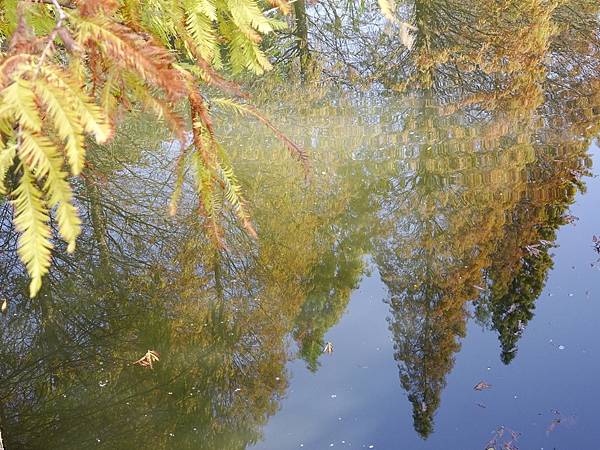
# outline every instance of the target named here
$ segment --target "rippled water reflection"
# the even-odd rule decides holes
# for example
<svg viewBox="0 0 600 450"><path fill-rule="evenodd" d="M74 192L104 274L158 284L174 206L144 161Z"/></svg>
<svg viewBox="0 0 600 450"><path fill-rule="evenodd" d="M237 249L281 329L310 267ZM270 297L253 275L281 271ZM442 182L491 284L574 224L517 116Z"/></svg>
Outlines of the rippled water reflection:
<svg viewBox="0 0 600 450"><path fill-rule="evenodd" d="M263 127L221 115L222 140L230 149L261 239L252 241L231 217L224 217L227 249L216 249L207 241L202 222L191 208L194 193L187 189L179 216L166 217L175 153L157 125L141 114L123 125L122 138L107 151L91 148L90 157L96 177L84 177L76 189L86 228L74 257L56 252L54 267L39 299L27 299L25 275L14 254L15 238L6 204L1 208L0 294L9 300L9 311L2 319L0 357L0 426L7 449L143 448L262 449L378 448L445 449L497 447L514 439L520 448L594 448L600 437L596 423L596 375L600 368L597 330L599 281L592 238L600 229L596 206L600 193L597 178L590 179L600 104L595 18L565 29L565 11L556 12L557 32L545 42L543 32L531 46L502 56L506 64L478 67L485 55L463 42L456 43L457 60L448 59L448 41L417 40L411 68L430 60L430 70L405 74L405 93L308 91L290 94L278 103L263 99L262 106L290 136L311 151L313 170L309 181ZM152 369L132 364L150 349L161 355ZM498 35L481 48L499 52ZM481 381L492 386L479 392L473 387ZM398 89L397 80L390 76L385 86Z"/></svg>

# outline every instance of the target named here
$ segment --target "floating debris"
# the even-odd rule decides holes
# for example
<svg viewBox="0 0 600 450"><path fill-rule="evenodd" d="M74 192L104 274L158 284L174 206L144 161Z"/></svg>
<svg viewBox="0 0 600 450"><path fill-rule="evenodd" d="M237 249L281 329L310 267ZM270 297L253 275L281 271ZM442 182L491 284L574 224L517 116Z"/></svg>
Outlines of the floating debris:
<svg viewBox="0 0 600 450"><path fill-rule="evenodd" d="M534 244L532 245L527 245L525 246L525 250L532 256L537 257L541 254L540 245L538 244Z"/></svg>
<svg viewBox="0 0 600 450"><path fill-rule="evenodd" d="M546 431L547 436L548 435L555 430L558 426L563 424L567 425L571 425L575 423L575 416L562 416L559 410L552 410L552 412L555 416L551 421Z"/></svg>
<svg viewBox="0 0 600 450"><path fill-rule="evenodd" d="M489 389L493 386L483 381L481 381L475 385L473 389L479 391Z"/></svg>
<svg viewBox="0 0 600 450"><path fill-rule="evenodd" d="M331 354L333 351L333 345L331 342L327 342L324 347L322 352L324 353Z"/></svg>
<svg viewBox="0 0 600 450"><path fill-rule="evenodd" d="M566 224L570 224L575 222L575 221L579 220L579 218L575 216L568 214L567 214L563 216L563 220L564 220Z"/></svg>
<svg viewBox="0 0 600 450"><path fill-rule="evenodd" d="M593 235L592 242L593 240L594 249L596 252L600 254L600 238L595 235Z"/></svg>
<svg viewBox="0 0 600 450"><path fill-rule="evenodd" d="M6 299L2 299L2 304L0 308L0 310L2 314L6 314L8 310L8 303Z"/></svg>
<svg viewBox="0 0 600 450"><path fill-rule="evenodd" d="M560 350L564 350L565 348L565 346L563 345L559 345L558 348Z"/></svg>
<svg viewBox="0 0 600 450"><path fill-rule="evenodd" d="M490 441L483 447L487 450L518 450L516 443L521 434L521 433L516 432L502 426L495 430L492 434L494 435Z"/></svg>
<svg viewBox="0 0 600 450"><path fill-rule="evenodd" d="M153 367L153 363L159 361L159 356L160 356L158 352L152 350L148 350L145 355L133 363L139 365L143 367L149 367L151 370Z"/></svg>

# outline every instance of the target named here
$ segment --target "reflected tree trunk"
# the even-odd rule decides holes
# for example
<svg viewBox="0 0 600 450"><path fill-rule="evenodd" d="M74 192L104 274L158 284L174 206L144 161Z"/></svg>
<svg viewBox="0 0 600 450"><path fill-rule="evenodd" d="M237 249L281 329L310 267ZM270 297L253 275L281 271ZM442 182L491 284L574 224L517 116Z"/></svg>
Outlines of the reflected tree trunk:
<svg viewBox="0 0 600 450"><path fill-rule="evenodd" d="M97 245L99 253L101 267L106 270L109 266L110 256L107 238L107 229L105 217L100 197L100 193L98 187L95 183L85 179L84 181L88 197L89 203L91 223L93 235Z"/></svg>
<svg viewBox="0 0 600 450"><path fill-rule="evenodd" d="M306 81L310 76L311 56L308 44L308 28L306 8L306 0L298 0L294 3L295 25L295 34L297 42L298 53L300 61L300 69L302 81Z"/></svg>
<svg viewBox="0 0 600 450"><path fill-rule="evenodd" d="M215 283L215 289L217 296L218 300L222 303L225 299L224 295L224 291L222 277L221 260L221 256L218 250L215 250L213 254L213 267Z"/></svg>

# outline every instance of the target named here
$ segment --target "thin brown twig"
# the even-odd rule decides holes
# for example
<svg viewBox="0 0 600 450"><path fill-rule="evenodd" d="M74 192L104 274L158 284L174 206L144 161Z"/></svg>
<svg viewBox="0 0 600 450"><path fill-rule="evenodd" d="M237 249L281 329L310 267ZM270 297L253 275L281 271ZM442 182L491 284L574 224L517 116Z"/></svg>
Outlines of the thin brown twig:
<svg viewBox="0 0 600 450"><path fill-rule="evenodd" d="M38 73L53 44L53 43L61 28L64 20L68 17L57 0L48 0L56 8L58 15L58 19L54 28L48 37L48 41L41 54L40 59L36 67L34 76L37 76Z"/></svg>
<svg viewBox="0 0 600 450"><path fill-rule="evenodd" d="M18 0L22 2L37 3L52 5L58 4L60 7L70 9L75 9L76 7L75 3L62 1L46 0Z"/></svg>

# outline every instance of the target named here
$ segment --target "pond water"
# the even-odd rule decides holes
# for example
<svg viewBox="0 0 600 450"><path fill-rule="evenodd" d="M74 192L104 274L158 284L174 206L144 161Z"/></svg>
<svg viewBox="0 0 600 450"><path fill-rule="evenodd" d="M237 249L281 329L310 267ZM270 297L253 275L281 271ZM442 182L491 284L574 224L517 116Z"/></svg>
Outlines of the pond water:
<svg viewBox="0 0 600 450"><path fill-rule="evenodd" d="M194 209L195 193L187 183L178 215L167 215L178 149L155 123L143 114L132 115L122 126L117 140L107 148L89 148L90 175L74 182L85 229L72 256L57 244L52 269L37 299L27 298L27 277L15 253L16 238L7 204L0 209L0 296L8 300L8 310L0 319L0 428L6 449L254 449L269 450L347 448L400 449L593 449L600 440L596 409L600 396L596 383L600 372L600 248L593 239L600 231L597 133L600 129L600 102L596 46L555 47L543 65L509 66L500 78L460 77L441 70L435 84L398 93L284 89L271 99L257 96L261 109L310 153L311 173L308 179L268 129L215 110L223 144L230 151L259 239L251 239L226 208L222 218L225 248L215 248L207 237L204 218Z"/></svg>

